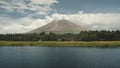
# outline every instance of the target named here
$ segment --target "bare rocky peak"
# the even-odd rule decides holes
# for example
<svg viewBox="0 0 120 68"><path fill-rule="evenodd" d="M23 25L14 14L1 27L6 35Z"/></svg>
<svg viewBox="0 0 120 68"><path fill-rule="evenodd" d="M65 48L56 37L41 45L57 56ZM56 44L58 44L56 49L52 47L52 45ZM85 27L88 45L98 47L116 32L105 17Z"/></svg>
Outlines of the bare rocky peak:
<svg viewBox="0 0 120 68"><path fill-rule="evenodd" d="M64 33L79 33L81 31L86 31L87 29L81 26L79 26L67 20L55 20L41 27L36 29L29 32L27 33L36 33L45 32L49 33L50 32L59 33L63 34Z"/></svg>

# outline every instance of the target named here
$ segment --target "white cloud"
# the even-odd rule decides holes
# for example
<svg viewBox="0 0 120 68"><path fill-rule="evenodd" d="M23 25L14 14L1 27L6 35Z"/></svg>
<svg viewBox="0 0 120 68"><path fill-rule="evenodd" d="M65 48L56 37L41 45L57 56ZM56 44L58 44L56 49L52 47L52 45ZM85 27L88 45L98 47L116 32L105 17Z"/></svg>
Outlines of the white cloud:
<svg viewBox="0 0 120 68"><path fill-rule="evenodd" d="M18 19L12 19L0 17L1 22L0 25L0 33L21 33L28 32L29 31L40 27L43 26L52 21L52 19L51 18L41 19L35 19L26 17Z"/></svg>
<svg viewBox="0 0 120 68"><path fill-rule="evenodd" d="M17 19L10 18L8 17L4 17L0 16L0 33L17 33L26 32L39 27L44 25L47 24L43 22L50 22L50 20L48 19L33 19L32 17L40 15L48 15L48 14L52 9L53 4L58 3L58 0L0 0L0 10L1 8L6 10L8 12L13 12L15 11L22 14L23 16L25 13L26 17L21 17Z"/></svg>
<svg viewBox="0 0 120 68"><path fill-rule="evenodd" d="M34 11L35 13L39 13L45 15L49 12L48 11L52 10L51 5L55 4L53 3L58 3L58 1L56 0L14 0L8 1L4 0L0 0L0 5L1 3L0 8L6 9L8 11L16 11L20 13L25 13L27 9L29 11Z"/></svg>
<svg viewBox="0 0 120 68"><path fill-rule="evenodd" d="M13 19L2 17L0 17L0 33L20 33L26 31L25 26L30 25L33 20L32 18L26 18L28 17L17 19Z"/></svg>
<svg viewBox="0 0 120 68"><path fill-rule="evenodd" d="M41 4L50 5L54 3L58 3L58 1L56 0L31 0L33 4Z"/></svg>
<svg viewBox="0 0 120 68"><path fill-rule="evenodd" d="M24 28L29 30L29 31L40 27L45 25L49 22L52 22L50 20L46 21L45 19L38 19L34 21L29 25Z"/></svg>
<svg viewBox="0 0 120 68"><path fill-rule="evenodd" d="M60 20L65 19L70 21L78 25L81 25L87 27L88 29L95 30L116 30L120 29L120 13L87 13L79 12L81 13L71 14L60 14L56 13L51 15L52 16L46 16L45 19L35 19L27 17L22 18L18 19L13 20L15 19L4 18L0 18L1 22L0 23L0 31L1 29L0 33L21 33L29 31L40 27L52 21L58 19L56 20ZM7 25L4 24L6 23Z"/></svg>
<svg viewBox="0 0 120 68"><path fill-rule="evenodd" d="M24 30L24 26L19 24L11 24L11 25L3 27L4 33L16 33L21 32L19 33L24 32L21 30ZM2 32L3 32L3 31L2 30Z"/></svg>
<svg viewBox="0 0 120 68"><path fill-rule="evenodd" d="M99 29L97 30L105 30L105 29L109 30L120 29L120 13L88 13L78 12L80 13L72 14L58 14L56 13L50 16L49 17L49 18L61 20L61 19L65 19L73 22L76 24L84 26L89 28L90 29L95 30Z"/></svg>

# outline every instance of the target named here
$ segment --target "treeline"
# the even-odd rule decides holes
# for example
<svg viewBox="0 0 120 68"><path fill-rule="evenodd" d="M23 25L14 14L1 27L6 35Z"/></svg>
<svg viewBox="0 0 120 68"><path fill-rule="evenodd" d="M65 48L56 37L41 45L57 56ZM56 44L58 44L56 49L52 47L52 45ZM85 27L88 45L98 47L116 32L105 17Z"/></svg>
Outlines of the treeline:
<svg viewBox="0 0 120 68"><path fill-rule="evenodd" d="M0 34L0 41L120 41L120 31L118 30L116 31L82 31L78 34L66 33L68 34L56 34L51 32L49 33L42 32L38 34L32 33L34 34Z"/></svg>

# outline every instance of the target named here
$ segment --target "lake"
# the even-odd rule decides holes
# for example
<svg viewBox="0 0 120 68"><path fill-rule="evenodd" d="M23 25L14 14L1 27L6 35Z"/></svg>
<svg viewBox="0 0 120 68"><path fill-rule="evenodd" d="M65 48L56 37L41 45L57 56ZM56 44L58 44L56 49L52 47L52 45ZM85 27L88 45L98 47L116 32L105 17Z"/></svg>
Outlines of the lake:
<svg viewBox="0 0 120 68"><path fill-rule="evenodd" d="M91 48L73 47L69 48L71 47L0 47L0 68L120 68L120 48Z"/></svg>

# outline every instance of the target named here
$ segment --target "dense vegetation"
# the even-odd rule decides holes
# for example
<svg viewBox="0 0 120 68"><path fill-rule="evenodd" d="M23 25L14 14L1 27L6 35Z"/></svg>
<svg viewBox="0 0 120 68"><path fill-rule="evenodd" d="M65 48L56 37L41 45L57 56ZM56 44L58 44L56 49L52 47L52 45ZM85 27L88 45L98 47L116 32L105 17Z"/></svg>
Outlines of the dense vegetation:
<svg viewBox="0 0 120 68"><path fill-rule="evenodd" d="M83 31L78 34L66 33L68 34L57 34L50 32L49 34L44 32L43 32L39 34L34 34L36 33L30 34L0 34L0 41L120 41L120 31L118 30L116 31Z"/></svg>

